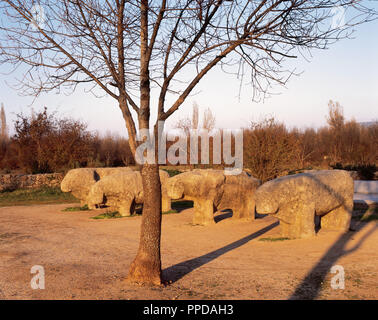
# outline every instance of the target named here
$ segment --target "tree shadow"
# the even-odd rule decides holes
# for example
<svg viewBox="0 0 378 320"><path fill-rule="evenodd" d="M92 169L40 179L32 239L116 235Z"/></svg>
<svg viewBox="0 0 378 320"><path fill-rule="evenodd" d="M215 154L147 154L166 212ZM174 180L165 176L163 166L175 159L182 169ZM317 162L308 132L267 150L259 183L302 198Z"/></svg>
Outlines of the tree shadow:
<svg viewBox="0 0 378 320"><path fill-rule="evenodd" d="M376 225L369 231L350 249L345 249L347 244L356 233L354 231L361 231L369 224L362 222L357 222L351 231L349 231L339 237L339 238L312 269L307 275L296 289L289 299L290 300L312 300L317 298L321 290L326 277L333 265L342 257L350 254L359 249L362 244L378 227L378 225Z"/></svg>
<svg viewBox="0 0 378 320"><path fill-rule="evenodd" d="M173 283L179 280L189 273L202 266L214 260L224 254L230 251L238 248L244 245L250 241L260 236L278 226L279 222L274 222L268 226L243 238L242 238L223 247L203 255L177 264L169 267L163 270L163 278L169 280Z"/></svg>

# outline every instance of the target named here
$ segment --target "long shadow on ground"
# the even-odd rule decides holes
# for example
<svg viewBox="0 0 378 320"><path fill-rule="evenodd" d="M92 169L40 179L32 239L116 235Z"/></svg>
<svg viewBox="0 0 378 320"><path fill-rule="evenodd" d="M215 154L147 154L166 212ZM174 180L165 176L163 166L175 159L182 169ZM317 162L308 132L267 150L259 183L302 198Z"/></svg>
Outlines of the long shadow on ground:
<svg viewBox="0 0 378 320"><path fill-rule="evenodd" d="M238 248L244 245L250 241L260 236L278 226L280 222L275 222L264 228L247 236L229 244L223 247L198 257L182 262L167 268L163 272L163 278L170 281L175 282L179 280L189 273L202 266L210 262L224 254L230 251Z"/></svg>
<svg viewBox="0 0 378 320"><path fill-rule="evenodd" d="M328 251L324 254L318 262L311 270L296 289L289 299L292 300L312 300L317 298L321 290L326 277L333 265L342 257L348 255L357 250L370 235L378 229L378 224L370 230L350 249L345 249L347 244L356 233L354 231L350 231L341 235ZM356 226L352 229L359 232L369 224L360 222L355 225Z"/></svg>

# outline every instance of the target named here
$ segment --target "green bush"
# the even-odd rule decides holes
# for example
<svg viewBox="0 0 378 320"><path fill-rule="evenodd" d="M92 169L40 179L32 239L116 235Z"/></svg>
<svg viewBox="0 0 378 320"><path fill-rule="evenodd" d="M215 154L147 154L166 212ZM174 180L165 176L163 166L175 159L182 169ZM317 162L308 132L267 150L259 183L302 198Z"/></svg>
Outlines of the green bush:
<svg viewBox="0 0 378 320"><path fill-rule="evenodd" d="M181 173L182 173L181 171L174 169L161 169L165 171L170 175L168 176L172 177Z"/></svg>
<svg viewBox="0 0 378 320"><path fill-rule="evenodd" d="M115 212L107 212L90 218L93 219L109 219L122 218L123 216L122 217L118 211L113 211Z"/></svg>

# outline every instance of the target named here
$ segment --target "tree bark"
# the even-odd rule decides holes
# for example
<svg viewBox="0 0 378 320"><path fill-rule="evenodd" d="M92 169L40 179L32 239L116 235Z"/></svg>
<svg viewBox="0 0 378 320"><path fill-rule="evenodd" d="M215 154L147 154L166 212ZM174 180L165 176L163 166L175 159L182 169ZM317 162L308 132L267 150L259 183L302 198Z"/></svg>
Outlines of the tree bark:
<svg viewBox="0 0 378 320"><path fill-rule="evenodd" d="M144 198L142 219L139 248L137 255L130 268L128 276L129 281L141 284L154 285L161 285L161 263L160 252L161 230L161 187L159 173L159 168L157 164L144 164L141 171L143 184Z"/></svg>
<svg viewBox="0 0 378 320"><path fill-rule="evenodd" d="M143 209L139 247L137 255L130 268L128 276L128 280L136 283L148 285L161 285L161 263L160 252L161 230L161 211L162 207L161 198L161 186L159 174L159 167L157 159L157 129L156 125L154 129L155 155L155 160L153 164L149 163L144 164L141 171L143 187ZM139 129L149 129L150 113L150 81L149 66L150 52L148 46L148 0L141 0L141 31L140 35L141 43L140 74L140 108L138 113Z"/></svg>

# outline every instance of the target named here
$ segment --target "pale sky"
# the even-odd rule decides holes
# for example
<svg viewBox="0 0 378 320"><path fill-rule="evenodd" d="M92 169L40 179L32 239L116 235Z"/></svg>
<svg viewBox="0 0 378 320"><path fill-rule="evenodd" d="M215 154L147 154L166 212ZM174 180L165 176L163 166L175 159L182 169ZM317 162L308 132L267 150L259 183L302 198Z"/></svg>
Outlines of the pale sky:
<svg viewBox="0 0 378 320"><path fill-rule="evenodd" d="M209 72L196 89L197 94L189 97L179 111L167 121L168 128L178 120L190 114L193 102L197 102L201 111L209 107L216 117L217 127L226 128L238 128L248 126L250 121L257 121L267 116L275 116L276 119L285 123L290 127L295 126L302 128L309 127L318 127L325 124L325 118L328 109L327 104L330 99L340 102L344 109L344 114L347 119L354 118L359 122L378 120L378 22L376 21L358 27L354 35L354 39L341 41L324 51L312 51L313 56L310 62L300 59L290 61L290 65L303 72L300 76L291 78L286 87L276 87L275 91L281 93L260 103L251 102L251 88L246 85L243 89L239 100L238 94L239 90L239 82L234 76L222 73L219 69ZM98 130L101 134L109 131L125 136L126 130L122 116L116 102L113 98L96 98L90 93L85 93L83 87L79 87L73 95L67 96L60 94L51 93L43 95L36 100L32 107L36 110L40 110L45 106L61 115L83 120L87 123L90 130ZM0 102L4 103L9 126L13 127L13 121L17 112L30 113L33 97L21 97L4 82L13 80L13 75L4 76L0 74Z"/></svg>

